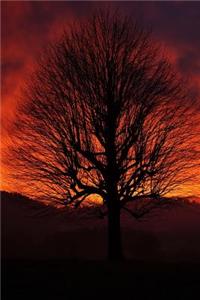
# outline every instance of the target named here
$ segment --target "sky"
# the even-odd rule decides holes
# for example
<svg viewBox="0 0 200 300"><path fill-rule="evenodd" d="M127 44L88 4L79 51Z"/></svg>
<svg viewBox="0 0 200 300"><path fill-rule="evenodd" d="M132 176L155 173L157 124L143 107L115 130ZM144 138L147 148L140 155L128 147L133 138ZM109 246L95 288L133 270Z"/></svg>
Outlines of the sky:
<svg viewBox="0 0 200 300"><path fill-rule="evenodd" d="M2 16L1 20L1 55L2 67L1 74L2 78L1 101L1 129L2 139L1 141L2 153L6 146L8 139L12 134L12 122L14 119L18 101L20 101L20 90L28 75L34 67L34 64L38 56L47 43L57 39L68 24L77 20L82 20L88 17L98 8L108 6L114 9L117 7L122 14L129 15L141 22L146 28L151 28L155 39L159 41L169 59L175 66L180 73L189 80L193 95L200 98L200 2L124 2L98 2L92 1L88 2L46 1L3 1L1 4L1 12ZM5 169L2 166L2 188L7 187L4 173Z"/></svg>

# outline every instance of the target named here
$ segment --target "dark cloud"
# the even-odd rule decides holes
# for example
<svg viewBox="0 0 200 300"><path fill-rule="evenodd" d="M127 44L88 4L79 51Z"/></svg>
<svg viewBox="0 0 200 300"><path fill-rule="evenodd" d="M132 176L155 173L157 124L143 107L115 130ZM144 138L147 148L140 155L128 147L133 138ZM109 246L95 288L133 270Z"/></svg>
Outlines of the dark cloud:
<svg viewBox="0 0 200 300"><path fill-rule="evenodd" d="M151 27L155 38L164 45L169 56L178 69L185 77L189 77L192 82L192 87L196 94L200 94L200 35L199 31L200 25L200 2L126 2L122 1L110 2L82 2L30 1L8 1L2 3L2 59L3 63L2 72L2 81L3 85L2 94L4 103L2 110L8 120L10 114L6 110L14 109L13 102L17 96L20 86L38 54L48 41L53 39L61 33L64 26L73 20L79 20L91 15L98 8L110 7L112 9L118 9L121 13L130 15L136 19L147 27Z"/></svg>
<svg viewBox="0 0 200 300"><path fill-rule="evenodd" d="M198 51L195 49L189 49L189 50L184 52L182 56L181 55L178 61L179 68L182 72L187 73L193 74L195 75L199 75L200 77L200 58L199 51Z"/></svg>

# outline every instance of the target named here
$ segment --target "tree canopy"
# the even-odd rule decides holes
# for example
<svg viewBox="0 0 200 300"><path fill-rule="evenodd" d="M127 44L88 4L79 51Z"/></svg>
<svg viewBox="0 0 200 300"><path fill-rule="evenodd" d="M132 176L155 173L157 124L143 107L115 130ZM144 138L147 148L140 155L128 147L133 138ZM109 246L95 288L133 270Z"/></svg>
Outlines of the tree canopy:
<svg viewBox="0 0 200 300"><path fill-rule="evenodd" d="M118 199L121 207L140 196L151 197L164 195L193 178L192 170L198 163L197 135L195 129L195 113L190 95L178 74L163 55L160 47L155 43L152 34L127 17L108 12L98 13L86 21L64 32L58 41L48 45L39 60L35 71L24 89L15 124L14 145L9 149L8 160L13 167L12 174L20 184L24 183L26 193L31 196L71 205L78 206L91 195L99 195L107 205L111 196Z"/></svg>

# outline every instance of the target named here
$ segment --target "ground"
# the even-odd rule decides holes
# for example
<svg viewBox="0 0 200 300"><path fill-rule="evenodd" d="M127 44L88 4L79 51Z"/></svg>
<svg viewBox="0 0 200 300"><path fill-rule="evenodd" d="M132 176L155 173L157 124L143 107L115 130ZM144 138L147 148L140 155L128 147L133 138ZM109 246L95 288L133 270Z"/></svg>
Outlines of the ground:
<svg viewBox="0 0 200 300"><path fill-rule="evenodd" d="M200 283L200 214L199 205L189 204L156 214L140 222L134 220L125 213L122 214L122 227L123 247L126 258L122 263L111 263L106 260L106 218L102 219L95 216L91 209L84 209L80 211L57 210L40 205L14 195L2 193L2 292L3 299L102 299L107 299L110 292L113 296L119 296L123 299L197 299L195 295L199 291Z"/></svg>

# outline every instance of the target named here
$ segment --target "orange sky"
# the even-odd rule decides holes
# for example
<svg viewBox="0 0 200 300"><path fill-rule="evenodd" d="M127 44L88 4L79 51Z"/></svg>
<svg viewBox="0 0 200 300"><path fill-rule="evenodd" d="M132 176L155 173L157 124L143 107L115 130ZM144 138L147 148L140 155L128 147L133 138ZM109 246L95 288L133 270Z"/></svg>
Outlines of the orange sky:
<svg viewBox="0 0 200 300"><path fill-rule="evenodd" d="M2 65L1 114L1 131L2 137L1 141L2 155L12 133L12 122L15 117L15 113L20 95L20 89L27 75L32 70L35 59L41 50L49 40L56 39L62 31L64 25L67 26L71 21L83 19L92 13L95 8L107 5L106 3L92 2L38 2L22 1L16 2L9 1L5 2L1 2L2 10L2 34L1 39L2 43L1 52ZM196 2L191 3L187 2L110 2L109 6L114 7L118 7L122 13L129 14L138 19L146 26L151 26L155 37L166 49L166 54L177 69L183 76L188 78L192 88L192 93L196 96L200 97L200 3ZM2 189L10 190L15 188L8 184L6 177L6 167L1 167L2 183ZM199 186L192 186L191 188L183 187L184 194L190 193L200 196L200 190Z"/></svg>

